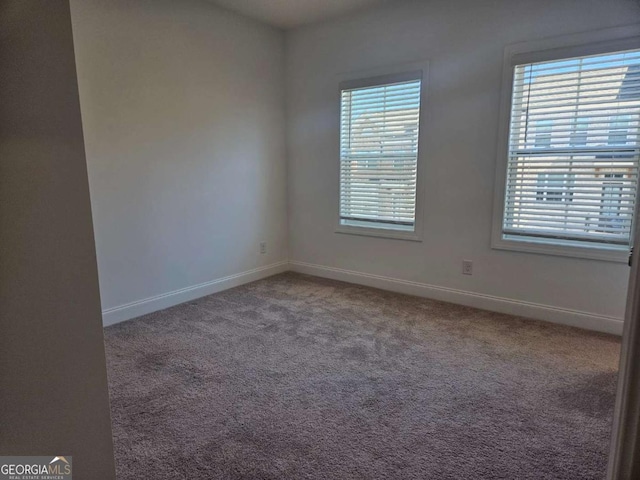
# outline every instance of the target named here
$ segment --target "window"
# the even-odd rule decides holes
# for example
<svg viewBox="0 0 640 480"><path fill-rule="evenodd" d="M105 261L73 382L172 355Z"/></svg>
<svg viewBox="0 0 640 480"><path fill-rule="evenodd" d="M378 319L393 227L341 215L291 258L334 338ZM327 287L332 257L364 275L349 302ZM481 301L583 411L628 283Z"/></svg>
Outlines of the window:
<svg viewBox="0 0 640 480"><path fill-rule="evenodd" d="M422 72L412 73L346 82L341 85L340 158L340 227L383 230L393 232L416 233L416 208L419 124L421 100Z"/></svg>
<svg viewBox="0 0 640 480"><path fill-rule="evenodd" d="M566 202L571 201L572 197L571 185L573 177L573 175L562 173L538 173L536 200L539 202Z"/></svg>
<svg viewBox="0 0 640 480"><path fill-rule="evenodd" d="M624 212L623 208L624 194L624 189L623 174L605 174L605 180L603 183L601 209L599 228L606 232L611 230L624 228Z"/></svg>
<svg viewBox="0 0 640 480"><path fill-rule="evenodd" d="M588 46L542 51L513 52L508 73L510 88L504 141L506 145L506 160L502 165L504 190L500 190L500 223L494 231L494 247L566 254L576 247L583 255L588 249L626 250L630 244L640 153L639 130L640 106L640 50L635 39L635 48L622 48L611 51L601 47L595 49L599 53L575 56L569 54L589 51Z"/></svg>
<svg viewBox="0 0 640 480"><path fill-rule="evenodd" d="M534 147L537 148L549 148L551 145L552 132L552 128L553 122L550 120L536 120Z"/></svg>
<svg viewBox="0 0 640 480"><path fill-rule="evenodd" d="M608 145L623 145L627 143L628 139L629 130L630 122L630 115L619 115L621 116L616 116L611 119L608 136Z"/></svg>
<svg viewBox="0 0 640 480"><path fill-rule="evenodd" d="M577 118L575 124L575 129L572 133L570 137L570 142L571 146L578 147L583 147L587 145L588 136L589 132L589 118Z"/></svg>

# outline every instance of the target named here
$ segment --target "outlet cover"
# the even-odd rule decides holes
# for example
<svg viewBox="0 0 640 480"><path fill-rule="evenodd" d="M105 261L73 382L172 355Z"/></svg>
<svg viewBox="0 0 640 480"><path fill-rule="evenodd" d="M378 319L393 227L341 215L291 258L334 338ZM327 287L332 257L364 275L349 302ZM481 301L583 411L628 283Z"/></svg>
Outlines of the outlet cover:
<svg viewBox="0 0 640 480"><path fill-rule="evenodd" d="M473 262L470 260L463 260L462 265L462 273L465 275L472 275L473 273Z"/></svg>

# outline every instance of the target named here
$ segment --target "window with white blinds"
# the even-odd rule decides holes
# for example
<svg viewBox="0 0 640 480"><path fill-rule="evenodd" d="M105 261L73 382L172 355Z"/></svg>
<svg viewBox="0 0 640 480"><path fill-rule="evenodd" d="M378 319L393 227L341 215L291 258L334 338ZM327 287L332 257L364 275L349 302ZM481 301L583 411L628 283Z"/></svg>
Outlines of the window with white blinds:
<svg viewBox="0 0 640 480"><path fill-rule="evenodd" d="M415 232L418 140L421 90L421 79L414 74L401 76L394 81L355 87L341 86L340 179L340 225Z"/></svg>
<svg viewBox="0 0 640 480"><path fill-rule="evenodd" d="M640 50L625 51L534 63L514 65L505 198L502 229L503 238L593 246L628 247L630 240L637 184L640 146L639 141L640 96Z"/></svg>

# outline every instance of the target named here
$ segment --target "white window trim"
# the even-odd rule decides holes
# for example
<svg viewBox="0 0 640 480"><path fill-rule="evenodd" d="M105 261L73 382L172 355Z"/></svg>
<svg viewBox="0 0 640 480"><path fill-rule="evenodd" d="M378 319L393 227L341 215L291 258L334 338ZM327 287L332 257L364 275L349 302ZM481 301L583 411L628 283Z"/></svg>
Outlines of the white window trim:
<svg viewBox="0 0 640 480"><path fill-rule="evenodd" d="M335 219L335 233L342 234L421 242L423 238L423 194L422 189L425 183L425 129L428 106L427 99L429 66L428 61L415 62L339 74L336 83L338 87L333 103L338 126L332 136L335 145L339 147L340 131L340 112L341 90L345 88L354 88L370 86L383 83L390 83L397 79L403 79L408 75L417 78L420 74L421 82L418 143L415 217L414 232L404 232L400 230L386 229L382 227L372 228L341 224L340 217L340 156L338 152L334 175L337 187L333 196Z"/></svg>
<svg viewBox="0 0 640 480"><path fill-rule="evenodd" d="M578 246L567 242L548 240L530 241L518 239L504 239L502 229L508 157L508 144L513 78L513 68L515 64L546 61L636 48L640 48L640 37L638 25L625 26L555 37L509 45L504 50L498 141L498 154L495 180L491 248L496 249L617 262L627 262L629 251L627 247L595 245L591 247L583 244Z"/></svg>

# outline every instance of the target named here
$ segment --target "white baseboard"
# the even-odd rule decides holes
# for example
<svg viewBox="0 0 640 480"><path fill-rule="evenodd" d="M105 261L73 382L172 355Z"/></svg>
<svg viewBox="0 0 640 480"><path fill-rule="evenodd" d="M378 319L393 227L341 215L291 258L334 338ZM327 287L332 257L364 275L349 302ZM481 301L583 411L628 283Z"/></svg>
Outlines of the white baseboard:
<svg viewBox="0 0 640 480"><path fill-rule="evenodd" d="M103 325L108 326L231 288L268 277L288 270L382 289L432 299L503 313L618 335L622 335L623 319L609 316L477 293L378 275L296 261L282 261L273 264L217 279L211 281L111 308L103 310Z"/></svg>
<svg viewBox="0 0 640 480"><path fill-rule="evenodd" d="M609 316L500 297L405 280L296 261L291 261L289 264L292 271L378 288L391 291L433 299L492 311L530 318L612 334L622 335L623 319Z"/></svg>
<svg viewBox="0 0 640 480"><path fill-rule="evenodd" d="M287 271L289 265L287 261L280 262L239 273L181 289L103 310L103 326L107 326L160 310L218 292Z"/></svg>

